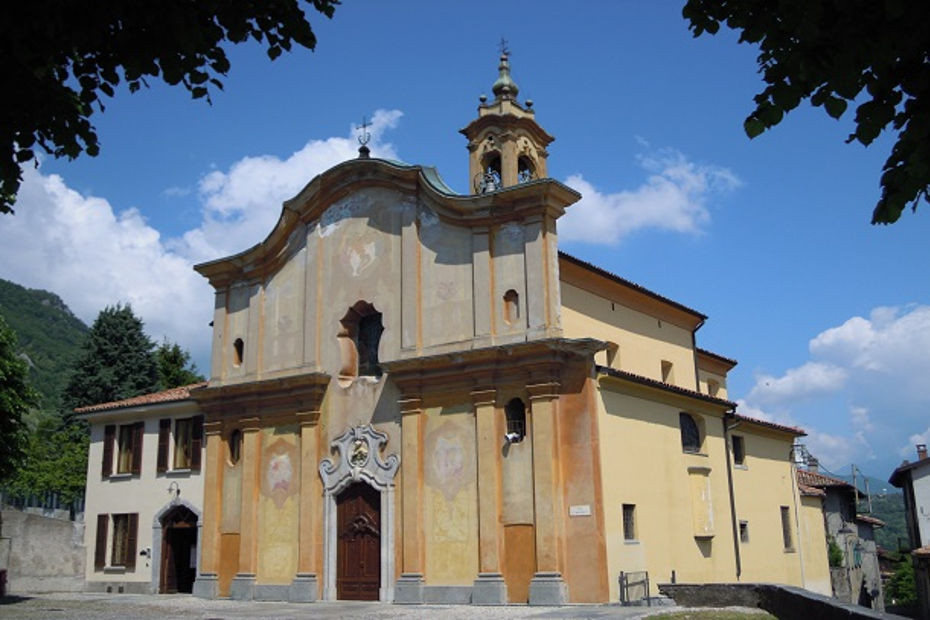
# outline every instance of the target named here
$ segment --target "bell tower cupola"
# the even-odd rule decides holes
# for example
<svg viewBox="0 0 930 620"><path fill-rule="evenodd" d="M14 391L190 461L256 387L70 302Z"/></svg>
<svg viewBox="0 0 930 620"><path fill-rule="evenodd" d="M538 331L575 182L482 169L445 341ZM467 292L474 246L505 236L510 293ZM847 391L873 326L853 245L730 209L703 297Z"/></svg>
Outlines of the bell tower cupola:
<svg viewBox="0 0 930 620"><path fill-rule="evenodd" d="M546 147L555 139L537 124L532 100L526 100L522 106L516 98L520 90L510 74L509 51L502 40L498 78L492 86L493 101L489 102L484 94L479 98L478 117L461 130L468 140L470 183L472 192L478 195L548 176L546 162L548 154Z"/></svg>

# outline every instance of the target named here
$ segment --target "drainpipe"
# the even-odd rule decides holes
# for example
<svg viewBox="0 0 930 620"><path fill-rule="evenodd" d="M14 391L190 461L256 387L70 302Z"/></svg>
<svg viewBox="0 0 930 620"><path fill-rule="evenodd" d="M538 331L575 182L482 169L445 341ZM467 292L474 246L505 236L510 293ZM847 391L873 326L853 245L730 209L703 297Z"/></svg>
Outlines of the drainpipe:
<svg viewBox="0 0 930 620"><path fill-rule="evenodd" d="M796 527L797 537L796 545L798 556L800 569L801 587L806 589L806 581L804 565L804 557L802 541L801 523L799 513L800 495L797 486L796 464L794 452L795 448L793 445L789 452L790 470L793 494L792 500L794 504L795 510Z"/></svg>
<svg viewBox="0 0 930 620"><path fill-rule="evenodd" d="M727 421L735 419L735 413L733 408L725 412L722 419L726 457L726 466L731 514L731 521L733 537L736 567L736 577L738 582L741 575L741 562L739 532L735 503L735 499L733 478L731 462L731 456L729 436L729 432L738 426L738 421L729 427Z"/></svg>

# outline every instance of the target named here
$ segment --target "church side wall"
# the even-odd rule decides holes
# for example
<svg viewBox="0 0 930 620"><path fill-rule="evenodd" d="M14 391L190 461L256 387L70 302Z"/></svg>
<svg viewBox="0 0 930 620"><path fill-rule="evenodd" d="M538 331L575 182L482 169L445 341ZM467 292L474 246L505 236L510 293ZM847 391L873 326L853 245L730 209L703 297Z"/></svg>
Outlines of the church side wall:
<svg viewBox="0 0 930 620"><path fill-rule="evenodd" d="M689 389L696 389L694 351L691 331L582 289L563 280L561 284L561 317L564 336L568 338L594 337L616 343L619 347L612 361L607 365L604 352L598 356L599 363L657 380L662 380L662 360L673 363L672 376L668 382Z"/></svg>
<svg viewBox="0 0 930 620"><path fill-rule="evenodd" d="M742 581L779 583L803 587L802 568L810 531L806 532L796 499L797 495L793 469L790 459L792 438L770 436L743 423L738 423L730 434L743 438L745 453L744 464L733 464L733 479L737 520L744 522L748 531L748 541L739 542L742 561ZM782 505L789 510L791 545L786 549L783 536L781 510ZM812 565L808 570L813 574L816 568ZM825 537L818 544L825 547Z"/></svg>
<svg viewBox="0 0 930 620"><path fill-rule="evenodd" d="M603 489L607 559L611 601L619 600L618 578L621 572L649 571L652 595L659 593L655 584L671 580L673 570L678 582L730 581L736 577L726 473L725 449L720 418L706 412L691 411L702 428L702 446L699 454L682 452L679 427L680 406L654 401L602 380L599 385L598 418ZM624 536L623 505L634 506L634 532Z"/></svg>

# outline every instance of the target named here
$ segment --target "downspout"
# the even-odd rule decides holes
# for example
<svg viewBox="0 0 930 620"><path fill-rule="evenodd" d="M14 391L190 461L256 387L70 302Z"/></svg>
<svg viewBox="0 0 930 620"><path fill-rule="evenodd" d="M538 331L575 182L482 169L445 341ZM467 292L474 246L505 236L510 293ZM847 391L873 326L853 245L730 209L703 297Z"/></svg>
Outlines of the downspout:
<svg viewBox="0 0 930 620"><path fill-rule="evenodd" d="M797 485L797 475L795 459L795 448L793 444L789 454L791 479L792 479L793 500L795 508L795 512L797 539L797 550L800 568L801 587L806 589L806 581L804 565L805 565L802 543L803 538L801 530L801 524L799 512L800 498L800 494Z"/></svg>
<svg viewBox="0 0 930 620"><path fill-rule="evenodd" d="M731 514L731 520L736 566L736 577L738 582L741 575L741 561L738 525L735 503L735 498L731 459L731 454L729 436L730 431L738 426L739 422L735 422L731 427L727 423L729 419L735 419L735 413L733 408L725 412L722 419L726 457L726 466Z"/></svg>

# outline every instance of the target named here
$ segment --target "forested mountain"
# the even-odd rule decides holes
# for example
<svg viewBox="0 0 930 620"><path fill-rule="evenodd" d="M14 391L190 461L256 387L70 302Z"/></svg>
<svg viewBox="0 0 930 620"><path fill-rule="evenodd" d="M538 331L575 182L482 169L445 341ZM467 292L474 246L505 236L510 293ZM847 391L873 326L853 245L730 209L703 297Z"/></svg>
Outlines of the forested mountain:
<svg viewBox="0 0 930 620"><path fill-rule="evenodd" d="M0 278L0 313L18 336L18 347L30 368L29 380L33 388L41 394L41 409L48 411L58 410L60 395L69 377L74 360L88 328L81 320L77 318L56 294L43 290L29 289Z"/></svg>

